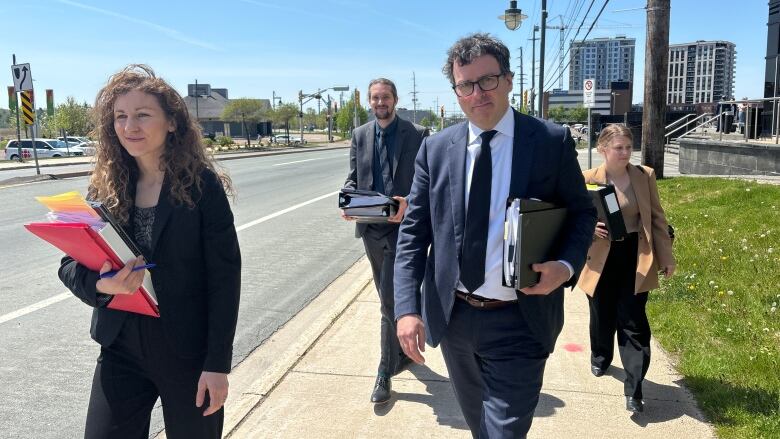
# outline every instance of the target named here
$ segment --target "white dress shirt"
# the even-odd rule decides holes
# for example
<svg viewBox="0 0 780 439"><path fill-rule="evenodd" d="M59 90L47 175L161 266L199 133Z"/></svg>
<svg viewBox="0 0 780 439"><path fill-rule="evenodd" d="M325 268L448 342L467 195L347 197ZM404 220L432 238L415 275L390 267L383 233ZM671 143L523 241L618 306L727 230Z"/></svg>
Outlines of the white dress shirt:
<svg viewBox="0 0 780 439"><path fill-rule="evenodd" d="M507 301L518 299L514 288L502 286L504 224L511 181L515 123L513 110L510 106L494 128L497 132L490 142L491 149L492 169L490 211L486 250L485 273L485 283L472 293L485 298ZM468 126L469 131L467 148L464 205L467 212L470 189L476 154L481 149L481 140L480 135L484 131L469 121ZM466 292L467 288L458 280L457 289ZM560 261L569 268L570 278L573 273L571 265L565 261Z"/></svg>

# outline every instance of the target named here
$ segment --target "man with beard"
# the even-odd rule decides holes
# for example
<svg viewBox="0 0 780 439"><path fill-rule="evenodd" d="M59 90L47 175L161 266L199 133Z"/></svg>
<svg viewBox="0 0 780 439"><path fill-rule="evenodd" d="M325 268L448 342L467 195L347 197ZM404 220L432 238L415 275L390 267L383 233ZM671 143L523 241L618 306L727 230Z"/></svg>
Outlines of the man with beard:
<svg viewBox="0 0 780 439"><path fill-rule="evenodd" d="M353 133L350 155L350 171L344 186L351 189L371 190L392 196L400 203L397 214L389 219L389 223L372 224L356 223L356 237L362 237L367 256L370 262L381 305L381 357L376 381L370 399L373 404L386 403L390 398L391 378L412 362L401 350L396 333L394 310L393 270L399 224L403 218L407 203L405 197L409 194L414 172L414 161L423 138L428 135L427 129L398 117L395 111L398 98L395 84L388 79L378 78L369 82L368 99L376 119L356 128ZM342 213L342 217L347 220L354 219Z"/></svg>

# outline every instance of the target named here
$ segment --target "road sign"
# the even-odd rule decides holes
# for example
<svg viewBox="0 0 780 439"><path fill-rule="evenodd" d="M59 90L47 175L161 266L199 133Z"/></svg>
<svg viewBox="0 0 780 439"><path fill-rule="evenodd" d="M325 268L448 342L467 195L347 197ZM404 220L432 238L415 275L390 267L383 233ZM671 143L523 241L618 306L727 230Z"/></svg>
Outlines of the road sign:
<svg viewBox="0 0 780 439"><path fill-rule="evenodd" d="M583 106L586 108L591 108L595 106L595 79L585 79L583 83Z"/></svg>
<svg viewBox="0 0 780 439"><path fill-rule="evenodd" d="M22 91L33 90L33 82L29 62L24 64L18 64L12 66L12 75L14 83L15 91L18 92Z"/></svg>
<svg viewBox="0 0 780 439"><path fill-rule="evenodd" d="M35 118L33 108L33 95L32 91L23 91L21 94L21 115L23 120L26 125L33 125Z"/></svg>

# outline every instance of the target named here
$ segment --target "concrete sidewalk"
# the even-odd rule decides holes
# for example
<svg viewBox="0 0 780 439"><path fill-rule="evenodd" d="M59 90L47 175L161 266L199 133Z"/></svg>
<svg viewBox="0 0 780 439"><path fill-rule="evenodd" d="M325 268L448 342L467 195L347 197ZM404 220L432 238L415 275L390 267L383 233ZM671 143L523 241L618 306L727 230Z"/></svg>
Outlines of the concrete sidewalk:
<svg viewBox="0 0 780 439"><path fill-rule="evenodd" d="M439 349L426 348L426 365L414 365L393 379L393 396L389 404L374 406L369 401L379 355L379 303L371 278L369 266L364 257L328 288L300 314L290 321L235 369L231 375L231 395L226 406L225 436L232 438L398 438L421 437L466 438L470 436L455 399ZM529 438L608 437L655 438L664 437L715 438L712 428L704 419L690 394L681 386L682 378L674 370L668 357L653 340L652 362L645 384L645 413L632 416L625 410L622 381L624 373L617 358L605 376L596 379L589 371L588 312L586 298L567 291L564 328L555 351L547 363L544 385ZM311 324L302 323L311 320L311 314L318 316Z"/></svg>

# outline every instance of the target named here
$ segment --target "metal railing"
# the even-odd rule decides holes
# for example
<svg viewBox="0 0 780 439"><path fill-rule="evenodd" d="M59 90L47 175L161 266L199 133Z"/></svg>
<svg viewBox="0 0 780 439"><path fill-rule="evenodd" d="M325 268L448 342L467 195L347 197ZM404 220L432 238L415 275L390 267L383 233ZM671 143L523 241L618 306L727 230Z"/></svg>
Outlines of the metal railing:
<svg viewBox="0 0 780 439"><path fill-rule="evenodd" d="M671 135L678 131L688 127L692 123L694 123L698 120L704 118L708 116L713 116L709 113L705 113L674 129L665 133L665 144L669 143ZM695 127L676 137L679 139L692 132L704 125L708 124L720 116L715 116L710 119L695 126ZM694 114L689 114L680 120L686 119ZM679 120L668 126L668 128L676 124Z"/></svg>

